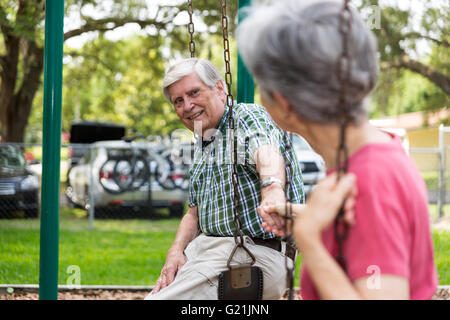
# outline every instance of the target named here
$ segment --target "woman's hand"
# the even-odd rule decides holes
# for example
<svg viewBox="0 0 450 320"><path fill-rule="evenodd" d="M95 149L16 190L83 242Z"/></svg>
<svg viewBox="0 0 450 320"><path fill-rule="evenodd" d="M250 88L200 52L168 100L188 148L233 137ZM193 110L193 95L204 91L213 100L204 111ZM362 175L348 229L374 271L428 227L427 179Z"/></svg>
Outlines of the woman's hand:
<svg viewBox="0 0 450 320"><path fill-rule="evenodd" d="M304 206L300 216L296 220L294 226L294 235L297 239L304 235L311 235L320 236L321 232L329 226L336 218L341 207L343 207L344 213L344 222L351 226L355 224L354 208L357 194L356 181L356 176L353 174L344 174L337 182L337 173L333 173L322 180L312 192L308 198L306 206Z"/></svg>
<svg viewBox="0 0 450 320"><path fill-rule="evenodd" d="M305 233L310 234L318 235L334 221L342 205L344 209L344 221L351 226L355 224L354 213L354 207L357 195L356 178L353 174L344 174L337 183L337 174L334 172L318 183L316 187L309 196L306 205L300 204L288 204L292 206L292 213L295 222L294 227L294 236L299 236ZM263 227L266 231L275 233L280 236L286 236L285 232L279 228L279 223L274 223L274 216L284 217L286 214L286 203L279 203L274 205L264 206L263 210L265 214L260 216L263 218ZM288 234L291 231L287 230Z"/></svg>

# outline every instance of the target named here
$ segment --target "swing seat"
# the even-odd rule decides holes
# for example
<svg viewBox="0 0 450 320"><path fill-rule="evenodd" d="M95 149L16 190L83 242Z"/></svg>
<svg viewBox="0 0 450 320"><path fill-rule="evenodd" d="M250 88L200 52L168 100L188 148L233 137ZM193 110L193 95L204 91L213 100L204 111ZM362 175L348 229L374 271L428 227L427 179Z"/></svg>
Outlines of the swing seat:
<svg viewBox="0 0 450 320"><path fill-rule="evenodd" d="M263 271L258 267L247 265L239 265L219 274L218 299L221 300L262 300L263 294Z"/></svg>

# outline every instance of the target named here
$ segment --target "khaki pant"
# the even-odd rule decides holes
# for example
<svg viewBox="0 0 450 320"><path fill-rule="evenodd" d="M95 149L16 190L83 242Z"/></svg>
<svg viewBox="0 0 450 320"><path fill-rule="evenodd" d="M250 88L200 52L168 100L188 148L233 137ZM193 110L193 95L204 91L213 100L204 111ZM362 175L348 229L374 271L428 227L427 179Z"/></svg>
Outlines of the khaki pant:
<svg viewBox="0 0 450 320"><path fill-rule="evenodd" d="M185 264L179 271L171 284L155 294L150 294L144 299L149 300L218 300L218 275L222 272L228 270L227 265L227 261L235 245L235 241L233 237L211 237L201 234L189 244L185 250L185 255L187 260ZM257 262L253 265L260 267L263 272L264 278L264 284L263 299L267 300L274 299L279 299L286 292L286 277L285 254L273 249L259 245L255 245L250 237L245 237L246 245L255 257ZM251 259L245 251L240 248L235 254L232 261L232 265L246 263L250 263ZM293 263L291 259L286 258L291 268Z"/></svg>

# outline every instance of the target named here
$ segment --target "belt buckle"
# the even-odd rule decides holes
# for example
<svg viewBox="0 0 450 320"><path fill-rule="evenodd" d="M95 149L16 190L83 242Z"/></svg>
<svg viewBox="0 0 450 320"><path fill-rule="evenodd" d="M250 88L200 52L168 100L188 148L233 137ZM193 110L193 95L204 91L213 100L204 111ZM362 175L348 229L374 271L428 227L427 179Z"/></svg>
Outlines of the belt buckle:
<svg viewBox="0 0 450 320"><path fill-rule="evenodd" d="M286 252L287 247L287 243L284 241L280 241L281 246L280 251L282 253L285 255L287 255L287 250Z"/></svg>

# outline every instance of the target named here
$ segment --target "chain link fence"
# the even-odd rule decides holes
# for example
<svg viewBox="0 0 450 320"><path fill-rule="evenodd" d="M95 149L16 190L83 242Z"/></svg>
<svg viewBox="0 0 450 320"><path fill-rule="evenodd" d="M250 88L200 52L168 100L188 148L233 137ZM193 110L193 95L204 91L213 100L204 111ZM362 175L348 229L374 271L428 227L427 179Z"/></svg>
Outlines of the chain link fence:
<svg viewBox="0 0 450 320"><path fill-rule="evenodd" d="M428 199L430 204L437 204L437 209L438 217L443 217L445 209L444 208L450 204L450 127L445 127L441 125L438 132L437 148L409 148L409 153L415 162L425 181L428 192Z"/></svg>
<svg viewBox="0 0 450 320"><path fill-rule="evenodd" d="M154 137L143 141L131 140L100 141L89 144L73 144L63 145L61 149L60 180L60 200L61 211L74 213L88 218L92 228L95 219L119 219L140 218L147 219L161 217L182 217L188 197L188 171L193 151L191 144L176 142L160 137ZM25 218L38 218L40 209L40 189L42 178L42 168L41 164L42 146L38 144L8 144L2 143L0 150L0 219ZM427 185L429 202L437 205L439 217L444 216L444 206L450 204L450 127L440 127L438 148L409 148L408 152L416 163Z"/></svg>
<svg viewBox="0 0 450 320"><path fill-rule="evenodd" d="M63 145L61 149L60 178L60 210L88 217L92 228L95 219L114 219L168 217L182 217L188 196L188 171L190 162L183 159L191 156L192 146L188 144L158 141L137 142L130 140L119 140L115 141L101 141L90 144L75 144ZM42 153L42 144L21 144L0 144L0 219L25 218L39 218L42 171L41 157Z"/></svg>

